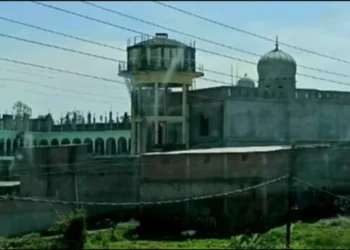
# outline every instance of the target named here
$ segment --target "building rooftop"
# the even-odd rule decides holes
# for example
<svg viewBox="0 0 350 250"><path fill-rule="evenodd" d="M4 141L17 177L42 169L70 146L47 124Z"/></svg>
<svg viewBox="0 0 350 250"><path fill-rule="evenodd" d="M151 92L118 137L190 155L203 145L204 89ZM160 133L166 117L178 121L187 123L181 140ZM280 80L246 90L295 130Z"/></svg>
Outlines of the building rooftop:
<svg viewBox="0 0 350 250"><path fill-rule="evenodd" d="M12 161L16 158L14 156L0 156L0 161Z"/></svg>
<svg viewBox="0 0 350 250"><path fill-rule="evenodd" d="M20 185L20 181L0 181L0 188L3 187L9 187L18 186Z"/></svg>
<svg viewBox="0 0 350 250"><path fill-rule="evenodd" d="M269 152L287 150L291 149L293 147L290 145L279 145L275 146L258 146L236 147L231 147L217 148L201 149L183 150L179 151L159 152L153 152L144 154L145 156L160 155L169 155L192 154L211 154L234 153L241 153L264 152ZM305 144L303 145L298 145L297 148L307 148L326 147L330 147L330 144Z"/></svg>

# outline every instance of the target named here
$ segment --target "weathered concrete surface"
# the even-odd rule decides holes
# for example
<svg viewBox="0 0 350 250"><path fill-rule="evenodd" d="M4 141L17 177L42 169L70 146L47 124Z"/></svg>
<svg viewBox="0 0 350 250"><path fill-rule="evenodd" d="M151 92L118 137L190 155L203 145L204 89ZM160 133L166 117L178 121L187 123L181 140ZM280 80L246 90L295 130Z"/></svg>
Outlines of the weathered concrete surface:
<svg viewBox="0 0 350 250"><path fill-rule="evenodd" d="M350 117L350 92L322 91L310 89L302 89L292 90L280 89L250 88L226 86L192 91L189 103L191 147L198 148L225 146L270 145L284 144L289 141L319 141L330 140L347 141L350 137L350 125L348 121ZM200 118L203 114L208 120L208 127L209 131L207 135L201 135L200 132L203 122Z"/></svg>
<svg viewBox="0 0 350 250"><path fill-rule="evenodd" d="M290 150L267 152L226 153L223 147L221 152L211 153L185 153L180 154L162 153L142 156L141 163L141 201L174 200L202 196L212 195L249 187L270 180L286 175L290 173L291 155ZM183 218L182 225L188 227L191 220L195 220L202 216L212 217L218 221L223 217L232 231L252 225L260 220L272 218L281 222L286 211L287 199L287 179L282 181L259 188L246 191L225 197L208 199L201 201L182 202L177 205L166 205L145 207L141 210L145 218L160 218L164 221L177 217ZM349 181L350 161L349 146L328 145L310 146L299 147L295 151L295 176L308 182L319 188L350 193L350 186L345 184ZM330 200L321 198L314 194L312 199L304 194L308 191L308 187L295 181L295 199L298 205L304 208L315 205L319 208L329 205Z"/></svg>
<svg viewBox="0 0 350 250"><path fill-rule="evenodd" d="M27 168L21 168L21 196L28 197L34 197L47 200L48 199L68 201L109 202L137 202L139 198L139 167L138 158L132 157L116 157L88 158L80 156L72 157L64 150L60 150L60 153L51 158L48 165L42 157L36 158L36 152ZM7 236L17 235L25 233L45 230L52 226L55 219L55 210L60 209L66 214L76 207L73 205L63 205L27 202L8 201L4 202L0 201L0 235ZM83 206L87 211L88 216L94 216L106 213L120 211L114 206ZM26 163L21 162L22 166ZM78 159L84 159L80 162ZM76 170L72 166L76 166Z"/></svg>
<svg viewBox="0 0 350 250"><path fill-rule="evenodd" d="M21 235L30 233L34 232L38 232L46 230L52 226L55 221L57 213L55 212L68 213L74 209L70 206L59 206L56 204L47 204L26 202L14 201L0 201L0 236L5 237Z"/></svg>

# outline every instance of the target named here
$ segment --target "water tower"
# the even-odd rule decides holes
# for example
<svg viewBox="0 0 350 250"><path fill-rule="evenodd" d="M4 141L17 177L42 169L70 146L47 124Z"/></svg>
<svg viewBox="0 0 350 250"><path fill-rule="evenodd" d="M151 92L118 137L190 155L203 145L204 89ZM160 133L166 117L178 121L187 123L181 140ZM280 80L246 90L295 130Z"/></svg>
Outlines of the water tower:
<svg viewBox="0 0 350 250"><path fill-rule="evenodd" d="M119 76L124 77L129 91L131 95L131 154L139 154L151 151L174 144L181 145L185 148L188 148L188 112L187 99L188 91L192 86L194 79L203 76L202 70L196 71L195 47L193 42L187 44L168 38L167 33L156 33L154 37L145 36L137 37L128 40L127 55L127 63L119 63Z"/></svg>

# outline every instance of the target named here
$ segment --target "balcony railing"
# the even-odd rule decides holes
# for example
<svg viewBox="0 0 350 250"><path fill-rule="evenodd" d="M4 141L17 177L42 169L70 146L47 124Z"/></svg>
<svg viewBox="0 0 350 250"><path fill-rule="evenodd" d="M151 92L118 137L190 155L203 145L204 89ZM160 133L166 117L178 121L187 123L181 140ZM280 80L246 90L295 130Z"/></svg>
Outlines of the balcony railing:
<svg viewBox="0 0 350 250"><path fill-rule="evenodd" d="M142 36L136 36L128 39L127 42L127 46L129 47L134 46L142 42L143 42L146 44L150 44L150 45L156 41L152 39L156 37L154 36L153 36L144 35ZM177 41L184 44L185 45L192 48L195 48L195 41L193 40L185 39L185 41L181 41L175 40ZM157 37L157 43L159 43L159 41L164 40L164 42L167 40L172 39L170 40L174 40L176 39L166 38L161 38Z"/></svg>
<svg viewBox="0 0 350 250"><path fill-rule="evenodd" d="M152 60L151 60L149 65L145 60L141 60L134 62L119 62L118 67L118 73L127 71L131 72L132 71L156 71L167 70L171 68L172 68L170 60L163 60L161 61L161 65L158 65L158 60L154 59ZM194 61L190 62L188 61L182 64L178 64L173 67L173 70L177 72L198 72L203 73L204 69L203 65L200 64L196 66Z"/></svg>

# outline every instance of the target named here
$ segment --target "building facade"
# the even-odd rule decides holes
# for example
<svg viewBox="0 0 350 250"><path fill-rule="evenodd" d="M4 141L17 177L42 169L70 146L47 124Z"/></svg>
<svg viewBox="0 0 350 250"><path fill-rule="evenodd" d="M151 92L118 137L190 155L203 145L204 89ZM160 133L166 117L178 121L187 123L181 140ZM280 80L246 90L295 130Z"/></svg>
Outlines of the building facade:
<svg viewBox="0 0 350 250"><path fill-rule="evenodd" d="M196 77L204 76L196 65L195 48L169 38L166 34L154 38L145 38L139 43L128 47L128 58L125 66L119 66L119 75L125 77L132 93L132 103L131 122L136 122L138 126L131 126L131 137L135 144L133 153L140 154L145 152L174 149L178 145L183 145L182 149L238 146L273 145L289 144L294 141L306 141L310 142L329 141L348 141L350 133L350 125L347 121L350 117L350 93L339 91L324 91L316 89L297 89L296 84L297 64L293 57L280 49L277 40L274 49L262 56L257 63L258 81L257 83L246 75L238 81L235 86L221 86L202 89L194 89L191 81ZM174 86L182 84L184 74L188 75L186 81L188 88L175 91L168 91ZM182 126L176 119L182 116ZM181 115L187 113L186 117Z"/></svg>
<svg viewBox="0 0 350 250"><path fill-rule="evenodd" d="M332 213L334 197L322 192L318 192L303 183L295 181L292 187L288 186L289 179L278 179L286 176L292 172L294 176L312 184L316 188L345 195L349 194L349 181L350 158L348 152L350 144L319 144L300 145L294 148L289 145L246 147L232 147L188 150L180 151L147 153L141 156L140 171L140 201L173 201L175 202L158 206L146 206L141 209L141 226L147 230L160 228L165 229L159 225L177 223L178 228L172 224L174 228L190 229L205 227L211 230L221 230L232 233L236 232L241 233L246 229L255 230L260 227L267 229L283 223L288 202L288 191L292 190L292 198L293 208L301 215L311 210L314 215ZM253 186L276 179L280 181L257 187ZM187 200L195 197L194 201Z"/></svg>
<svg viewBox="0 0 350 250"><path fill-rule="evenodd" d="M128 114L125 113L123 119L116 118L115 121L112 116L112 112L109 112L109 119L102 117L99 122L89 113L86 120L82 119L78 124L76 114L73 113L72 119L66 118L61 120L60 124L55 124L51 114L35 118L31 118L25 114L21 116L16 116L4 114L0 120L0 156L14 156L17 149L22 147L43 146L49 146L81 144L88 144L88 152L94 155L106 157L129 154L130 150L130 122Z"/></svg>
<svg viewBox="0 0 350 250"><path fill-rule="evenodd" d="M238 81L235 86L221 86L203 89L193 89L193 80L204 75L196 64L195 49L194 43L184 44L169 38L167 34L157 33L154 38L142 37L140 41L136 40L128 46L128 56L126 64L119 65L119 75L125 78L131 97L132 108L130 117L126 117L121 121L117 120L113 121L112 114L98 122L89 114L85 122L77 124L76 117L54 125L50 114L33 120L26 116L16 117L5 115L0 120L0 156L13 155L14 150L21 142L24 146L37 145L64 145L86 143L90 145L90 152L103 156L125 154L139 155L145 152L197 148L289 144L294 141L318 142L323 141L348 141L350 133L350 92L334 91L323 91L315 89L297 89L296 84L297 64L293 57L281 50L277 41L274 49L261 57L257 63L258 79L257 84L246 75ZM17 140L23 136L24 140Z"/></svg>
<svg viewBox="0 0 350 250"><path fill-rule="evenodd" d="M190 91L189 96L190 129L189 130L191 148L240 146L288 144L294 141L307 141L311 142L324 141L348 141L350 134L350 125L347 121L350 117L350 93L338 91L323 91L315 89L296 89L296 72L297 64L291 56L280 50L277 42L275 49L262 56L258 63L257 68L259 79L257 84L246 76L237 82L237 86L224 86Z"/></svg>

